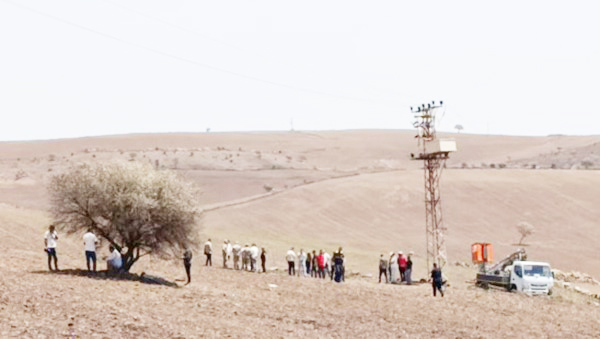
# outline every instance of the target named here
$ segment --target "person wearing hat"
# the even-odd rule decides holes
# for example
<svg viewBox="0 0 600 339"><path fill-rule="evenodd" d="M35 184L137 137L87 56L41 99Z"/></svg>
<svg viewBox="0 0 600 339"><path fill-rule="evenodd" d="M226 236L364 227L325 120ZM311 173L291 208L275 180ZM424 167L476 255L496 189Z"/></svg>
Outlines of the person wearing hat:
<svg viewBox="0 0 600 339"><path fill-rule="evenodd" d="M405 275L406 284L409 285L413 284L412 283L411 277L412 271L412 265L413 263L411 258L413 254L415 253L411 251L408 256L407 259L407 261Z"/></svg>
<svg viewBox="0 0 600 339"><path fill-rule="evenodd" d="M385 282L388 283L388 260L384 257L384 253L380 255L379 266L379 283L381 283L381 276L384 275L385 277Z"/></svg>
<svg viewBox="0 0 600 339"><path fill-rule="evenodd" d="M399 250L398 255L398 264L401 278L401 282L404 282L405 280L405 274L407 262L406 257L403 256L403 252Z"/></svg>

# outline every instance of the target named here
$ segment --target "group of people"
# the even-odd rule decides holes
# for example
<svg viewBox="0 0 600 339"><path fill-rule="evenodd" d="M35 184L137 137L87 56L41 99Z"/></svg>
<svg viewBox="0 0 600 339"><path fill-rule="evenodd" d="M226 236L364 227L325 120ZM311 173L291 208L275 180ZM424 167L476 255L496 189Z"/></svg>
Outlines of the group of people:
<svg viewBox="0 0 600 339"><path fill-rule="evenodd" d="M266 274L266 255L267 253L264 247L260 248L254 243L251 245L246 244L242 247L237 241L233 244L228 240L224 240L222 247L223 268L229 268L230 260L232 269L254 272L259 272L258 262L260 258L261 271ZM211 239L204 243L204 254L206 258L205 266L212 266L212 260L213 248Z"/></svg>
<svg viewBox="0 0 600 339"><path fill-rule="evenodd" d="M50 271L59 271L56 247L59 238L54 225L50 225L44 236L44 250L47 254L48 260L48 267ZM97 268L97 258L96 251L97 247L100 243L99 240L90 228L83 236L83 241L86 263L88 271L96 272ZM116 272L120 271L123 265L121 253L111 244L109 247L109 253L105 258L108 272ZM54 270L52 267L52 263L54 263Z"/></svg>
<svg viewBox="0 0 600 339"><path fill-rule="evenodd" d="M297 275L306 277L310 276L316 278L320 278L324 279L329 276L331 281L332 280L339 282L345 281L345 260L342 248L340 247L337 251L333 251L333 256L321 249L317 255L316 250L306 252L302 249L297 253L295 252L293 246L286 254L286 260L288 264L288 274L291 276ZM298 268L296 271L296 262Z"/></svg>
<svg viewBox="0 0 600 339"><path fill-rule="evenodd" d="M379 283L383 282L381 279L384 275L386 283L391 283L400 284L404 283L408 285L412 285L412 279L411 279L413 263L412 261L413 251L409 252L408 256L404 256L402 251L396 252L398 253L390 252L389 258L384 257L384 253L380 255L379 264ZM430 278L429 280L432 284L434 298L438 290L442 298L444 296L443 287L445 283L441 269L434 262L432 271L430 273ZM395 278L394 270L396 266L400 277Z"/></svg>
<svg viewBox="0 0 600 339"><path fill-rule="evenodd" d="M331 255L323 250L305 252L302 248L297 254L292 246L287 252L285 258L288 264L288 275L293 276L313 277L323 279L327 277L339 283L345 280L345 258L341 247ZM222 246L223 267L228 268L231 260L233 269L254 272L258 272L258 260L260 260L262 272L266 274L266 251L263 246L260 250L256 244L242 246L236 241L233 245L229 240L225 240ZM379 283L381 283L381 277L385 276L385 283L412 284L412 251L405 257L402 251L390 253L389 258L385 258L384 254L380 254L379 267ZM49 271L58 270L58 262L56 249L59 238L54 225L50 225L44 236L44 250L47 254ZM88 271L96 272L97 266L96 250L100 242L90 228L83 236L83 242L87 267ZM119 272L123 266L121 253L111 244L106 258L107 272ZM444 283L441 270L434 262L430 277L435 297L438 290L443 298L444 295L442 287ZM182 257L187 276L187 284L191 283L191 263L193 255L191 249L186 248ZM213 245L210 238L204 245L204 253L206 257L205 266L212 266ZM399 276L394 280L394 269L397 265ZM51 267L54 262L54 269Z"/></svg>
<svg viewBox="0 0 600 339"><path fill-rule="evenodd" d="M381 283L382 276L385 276L385 283L405 283L408 285L412 285L412 268L413 264L412 259L413 251L409 252L408 256L405 256L401 250L396 253L394 252L390 252L389 258L385 258L383 253L380 255L379 266L379 283ZM398 278L394 279L393 269L397 264L399 276Z"/></svg>

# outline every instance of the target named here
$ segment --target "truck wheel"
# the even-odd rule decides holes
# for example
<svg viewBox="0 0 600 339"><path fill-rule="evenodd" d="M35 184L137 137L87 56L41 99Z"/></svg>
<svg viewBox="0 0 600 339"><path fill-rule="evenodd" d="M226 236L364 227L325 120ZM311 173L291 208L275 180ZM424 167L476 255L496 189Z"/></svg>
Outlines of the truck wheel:
<svg viewBox="0 0 600 339"><path fill-rule="evenodd" d="M510 292L516 291L517 289L516 285L515 284L511 284L508 290Z"/></svg>
<svg viewBox="0 0 600 339"><path fill-rule="evenodd" d="M552 289L549 289L548 294L548 296L551 296L553 293Z"/></svg>

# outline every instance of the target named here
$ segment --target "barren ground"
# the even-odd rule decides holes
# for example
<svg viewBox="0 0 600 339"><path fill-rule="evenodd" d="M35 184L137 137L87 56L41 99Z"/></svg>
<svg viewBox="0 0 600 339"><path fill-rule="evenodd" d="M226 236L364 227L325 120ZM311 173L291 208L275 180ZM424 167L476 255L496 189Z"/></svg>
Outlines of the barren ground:
<svg viewBox="0 0 600 339"><path fill-rule="evenodd" d="M495 244L497 258L512 252L519 237L514 226L521 221L531 222L537 230L526 242L531 259L547 261L563 271L581 271L600 277L598 260L600 172L576 168L594 168L597 137L520 138L493 136L454 135L461 150L451 158L442 178L442 193L450 264L444 270L452 283L444 299L431 297L430 285L406 286L378 285L376 279L377 257L392 250L415 250L415 278L425 277L422 174L418 163L409 161L409 153L417 151L411 132L375 131L306 133L248 133L185 135L141 135L23 143L0 143L0 247L4 260L0 262L0 337L64 338L70 322L79 338L306 337L382 337L429 338L545 337L568 338L600 336L600 308L595 300L558 287L552 297L530 297L498 290L486 291L473 287L474 269L454 266L454 261L469 261L470 243L483 240ZM45 185L50 176L77 162L114 160L146 161L160 168L173 168L200 188L204 213L199 230L203 240L211 236L216 249L224 238L255 243L268 249L268 267L284 268L283 256L289 247L330 250L343 245L348 261L348 282L339 285L314 279L289 278L281 270L262 275L219 269L220 254L215 255L213 268L204 268L199 251L194 259L192 285L177 288L67 274L47 274L42 236L50 220ZM181 284L185 273L179 262L151 258L134 266L133 273L145 272ZM68 272L85 267L79 237L62 237L59 242L59 266ZM594 291L599 286L578 284Z"/></svg>

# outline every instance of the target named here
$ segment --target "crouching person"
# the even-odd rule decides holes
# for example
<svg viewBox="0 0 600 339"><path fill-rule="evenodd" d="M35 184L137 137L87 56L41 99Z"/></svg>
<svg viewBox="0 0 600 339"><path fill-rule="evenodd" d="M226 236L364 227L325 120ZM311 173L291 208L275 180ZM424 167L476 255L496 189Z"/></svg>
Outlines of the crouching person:
<svg viewBox="0 0 600 339"><path fill-rule="evenodd" d="M122 260L120 252L115 248L111 245L109 248L110 253L108 257L107 258L107 272L113 273L117 273L121 270L122 266Z"/></svg>

